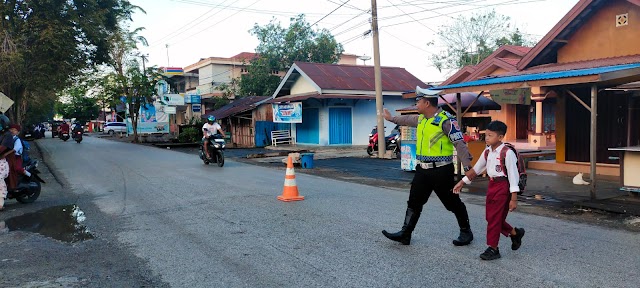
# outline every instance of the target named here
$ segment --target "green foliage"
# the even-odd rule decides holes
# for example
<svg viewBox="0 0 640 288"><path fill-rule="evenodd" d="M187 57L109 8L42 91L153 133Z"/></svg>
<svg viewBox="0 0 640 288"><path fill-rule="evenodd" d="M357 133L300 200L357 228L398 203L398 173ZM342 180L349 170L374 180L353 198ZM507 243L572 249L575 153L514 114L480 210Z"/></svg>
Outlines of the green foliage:
<svg viewBox="0 0 640 288"><path fill-rule="evenodd" d="M204 125L204 122L202 118L198 117L193 117L189 120L188 125L192 126L201 127Z"/></svg>
<svg viewBox="0 0 640 288"><path fill-rule="evenodd" d="M194 143L199 141L202 139L202 135L201 131L194 127L190 127L182 130L180 134L178 136L178 142L183 143Z"/></svg>
<svg viewBox="0 0 640 288"><path fill-rule="evenodd" d="M0 2L0 11L2 16L0 20L0 90L16 102L7 113L17 122L21 122L29 106L33 103L38 105L49 104L54 97L49 91L59 91L66 87L74 77L81 75L98 65L109 61L108 51L112 43L107 39L117 28L120 20L130 18L135 7L125 0L86 0L48 1L6 0Z"/></svg>
<svg viewBox="0 0 640 288"><path fill-rule="evenodd" d="M432 63L441 71L444 69L459 69L468 65L476 65L493 53L497 49L501 46L506 45L528 46L534 44L518 29L513 29L509 23L510 17L498 14L493 10L486 12L482 12L468 18L461 16L457 17L451 25L442 27L438 33L442 41L446 47L444 51L431 57Z"/></svg>
<svg viewBox="0 0 640 288"><path fill-rule="evenodd" d="M81 122L86 122L92 119L96 119L98 117L100 109L95 99L91 98L87 96L87 88L86 83L80 82L64 90L59 100L55 104L54 108L56 113L61 115L64 119L70 119L74 118Z"/></svg>
<svg viewBox="0 0 640 288"><path fill-rule="evenodd" d="M280 80L277 72L287 70L296 61L323 63L337 63L344 51L343 46L335 40L334 36L327 29L316 30L306 21L305 16L301 14L295 18L291 18L289 28L284 28L274 19L264 26L256 24L249 32L257 37L260 42L256 50L260 57L251 60L247 74L242 75L240 82L240 95L271 95L276 90Z"/></svg>

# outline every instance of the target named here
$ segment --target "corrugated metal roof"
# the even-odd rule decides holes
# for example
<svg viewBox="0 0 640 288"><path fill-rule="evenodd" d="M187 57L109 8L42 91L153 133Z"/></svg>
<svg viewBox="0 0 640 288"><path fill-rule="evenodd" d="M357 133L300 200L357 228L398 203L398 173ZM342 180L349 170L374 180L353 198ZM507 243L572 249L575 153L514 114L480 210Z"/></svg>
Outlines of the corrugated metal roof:
<svg viewBox="0 0 640 288"><path fill-rule="evenodd" d="M375 95L353 95L331 94L311 94L307 95L291 96L280 97L274 98L263 103L267 104L283 102L289 102L302 101L313 98L314 99L333 99L356 100L373 100L376 98Z"/></svg>
<svg viewBox="0 0 640 288"><path fill-rule="evenodd" d="M449 89L466 87L487 85L508 83L543 80L564 78L594 75L636 68L640 68L640 63L635 63L631 64L611 66L593 68L572 70L566 71L548 72L498 77L489 78L455 84L437 87L432 89Z"/></svg>
<svg viewBox="0 0 640 288"><path fill-rule="evenodd" d="M269 96L248 96L234 101L218 109L207 113L201 116L205 118L211 115L215 116L217 119L221 119L251 110L257 106L255 104L263 100L270 98Z"/></svg>
<svg viewBox="0 0 640 288"><path fill-rule="evenodd" d="M374 66L348 65L328 64L301 62L295 62L296 66L300 69L316 83L322 90L352 90L375 91ZM398 91L400 92L412 90L417 86L424 85L423 82L403 68L393 67L382 67L382 91Z"/></svg>

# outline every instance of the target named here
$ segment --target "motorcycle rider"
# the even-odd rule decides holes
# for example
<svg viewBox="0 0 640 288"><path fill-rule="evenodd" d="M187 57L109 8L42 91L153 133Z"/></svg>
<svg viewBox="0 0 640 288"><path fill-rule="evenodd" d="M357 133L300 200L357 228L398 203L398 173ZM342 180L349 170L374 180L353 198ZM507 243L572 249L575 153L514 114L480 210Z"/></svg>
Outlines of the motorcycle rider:
<svg viewBox="0 0 640 288"><path fill-rule="evenodd" d="M58 130L58 136L61 137L63 133L69 134L70 128L70 127L66 120L64 120L64 122L59 126L57 130Z"/></svg>
<svg viewBox="0 0 640 288"><path fill-rule="evenodd" d="M215 116L211 115L207 117L207 123L204 124L202 129L203 135L203 144L206 158L211 159L208 149L208 141L210 141L210 137L214 135L220 133L218 134L224 135L224 133L221 127L218 123L215 122L216 120Z"/></svg>
<svg viewBox="0 0 640 288"><path fill-rule="evenodd" d="M83 127L79 122L75 122L72 127L72 136L75 140L77 132L84 132L84 128Z"/></svg>

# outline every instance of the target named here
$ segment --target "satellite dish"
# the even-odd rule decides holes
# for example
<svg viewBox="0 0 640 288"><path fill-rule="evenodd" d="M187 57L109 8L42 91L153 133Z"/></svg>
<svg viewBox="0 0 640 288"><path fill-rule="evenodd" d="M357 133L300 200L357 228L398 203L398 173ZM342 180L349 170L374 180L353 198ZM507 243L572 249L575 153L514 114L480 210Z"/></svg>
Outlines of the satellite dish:
<svg viewBox="0 0 640 288"><path fill-rule="evenodd" d="M357 58L363 61L365 66L366 66L366 61L371 60L372 57L371 56L363 55L364 56L360 56Z"/></svg>

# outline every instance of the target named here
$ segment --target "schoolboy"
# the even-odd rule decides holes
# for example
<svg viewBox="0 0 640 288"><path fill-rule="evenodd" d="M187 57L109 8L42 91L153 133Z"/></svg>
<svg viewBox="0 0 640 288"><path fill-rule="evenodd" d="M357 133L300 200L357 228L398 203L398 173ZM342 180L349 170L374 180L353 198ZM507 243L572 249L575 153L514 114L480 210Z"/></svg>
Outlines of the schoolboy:
<svg viewBox="0 0 640 288"><path fill-rule="evenodd" d="M504 161L500 160L502 150L506 145L502 142L507 130L506 124L500 121L493 121L487 125L485 139L488 153L485 151L472 169L473 173L467 175L471 177L466 176L454 187L453 192L459 194L464 184L470 184L473 179L479 174L487 170L487 175L490 177L486 197L487 243L488 247L485 252L480 255L480 258L484 260L494 260L501 257L498 246L500 234L510 237L512 241L511 249L516 250L520 248L525 231L523 228L514 228L506 222L507 212L514 211L517 207L517 194L520 190L518 185L519 179L519 174L517 164L518 159L514 151L508 148ZM504 163L504 170L502 163Z"/></svg>

